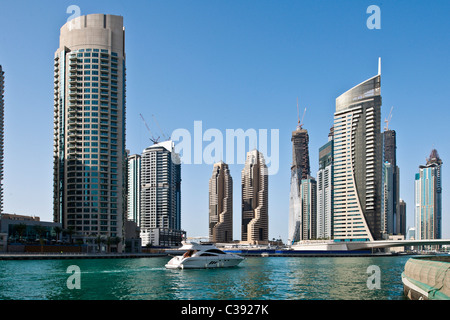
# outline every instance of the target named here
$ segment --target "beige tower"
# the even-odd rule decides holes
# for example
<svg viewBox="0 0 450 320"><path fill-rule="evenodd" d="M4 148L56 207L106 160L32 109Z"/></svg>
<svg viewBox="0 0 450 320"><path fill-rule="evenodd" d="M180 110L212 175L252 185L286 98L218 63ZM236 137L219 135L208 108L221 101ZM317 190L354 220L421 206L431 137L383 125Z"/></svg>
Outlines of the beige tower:
<svg viewBox="0 0 450 320"><path fill-rule="evenodd" d="M247 152L247 157L244 169L242 171L242 233L241 238L243 243L260 244L268 244L268 172L263 155L257 149Z"/></svg>
<svg viewBox="0 0 450 320"><path fill-rule="evenodd" d="M233 191L233 182L229 170L228 165L221 161L221 162L214 164L212 176L209 181L209 240L214 243L223 242L233 242L233 199L232 195Z"/></svg>
<svg viewBox="0 0 450 320"><path fill-rule="evenodd" d="M89 243L89 238L101 236L112 239L113 245L107 246L113 251L121 251L122 247L124 209L126 152L125 147L125 62L123 18L119 16L99 14L92 14L75 18L64 25L60 31L60 43L54 58L54 221L62 223L64 229L72 228L75 232L74 237ZM97 250L95 242L89 250Z"/></svg>

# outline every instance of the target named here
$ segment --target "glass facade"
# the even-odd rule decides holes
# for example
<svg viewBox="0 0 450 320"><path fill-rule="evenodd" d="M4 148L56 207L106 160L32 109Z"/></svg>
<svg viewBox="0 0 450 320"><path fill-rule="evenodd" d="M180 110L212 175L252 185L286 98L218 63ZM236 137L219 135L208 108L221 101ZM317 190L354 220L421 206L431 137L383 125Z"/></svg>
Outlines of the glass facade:
<svg viewBox="0 0 450 320"><path fill-rule="evenodd" d="M317 239L333 239L333 139L331 134L329 141L319 149L319 170L317 174Z"/></svg>
<svg viewBox="0 0 450 320"><path fill-rule="evenodd" d="M417 240L428 239L441 239L442 233L441 217L442 211L442 198L441 171L442 161L437 154L437 151L433 150L432 154L428 160L426 165L419 167L419 173L416 174L415 179L415 203L416 237Z"/></svg>
<svg viewBox="0 0 450 320"><path fill-rule="evenodd" d="M141 188L140 183L141 156L136 154L128 157L128 171L127 198L127 220L136 222L137 226L140 226L140 192Z"/></svg>

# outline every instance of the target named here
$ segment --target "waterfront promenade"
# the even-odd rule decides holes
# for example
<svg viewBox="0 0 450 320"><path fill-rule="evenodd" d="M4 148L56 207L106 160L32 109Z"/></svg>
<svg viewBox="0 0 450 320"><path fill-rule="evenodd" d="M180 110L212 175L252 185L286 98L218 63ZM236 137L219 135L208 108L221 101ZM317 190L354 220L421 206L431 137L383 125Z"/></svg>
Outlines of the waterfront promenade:
<svg viewBox="0 0 450 320"><path fill-rule="evenodd" d="M159 257L163 257L169 255L163 252L161 253L0 253L0 260L29 260L52 259L100 259L141 258Z"/></svg>

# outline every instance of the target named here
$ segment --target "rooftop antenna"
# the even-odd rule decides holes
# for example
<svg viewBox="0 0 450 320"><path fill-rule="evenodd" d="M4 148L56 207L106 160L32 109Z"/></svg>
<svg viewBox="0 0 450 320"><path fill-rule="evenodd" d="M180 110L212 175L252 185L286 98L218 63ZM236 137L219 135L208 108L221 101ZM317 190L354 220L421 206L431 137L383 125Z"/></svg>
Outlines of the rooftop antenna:
<svg viewBox="0 0 450 320"><path fill-rule="evenodd" d="M161 137L157 136L159 137L155 139L152 134L152 133L145 120L143 116L142 115L141 113L140 116L142 119L146 127L149 132L151 137L149 139L155 144L156 144L159 142L159 138Z"/></svg>
<svg viewBox="0 0 450 320"><path fill-rule="evenodd" d="M378 62L378 75L381 75L381 57L379 57Z"/></svg>
<svg viewBox="0 0 450 320"><path fill-rule="evenodd" d="M387 131L389 130L388 125L389 127L389 122L391 121L392 115L393 106L392 105L390 112L388 116L389 117L384 120L385 124L384 130Z"/></svg>
<svg viewBox="0 0 450 320"><path fill-rule="evenodd" d="M297 128L298 130L302 129L303 124L303 120L306 112L306 106L301 120L300 121L299 113L298 96L297 98L297 105L298 121Z"/></svg>

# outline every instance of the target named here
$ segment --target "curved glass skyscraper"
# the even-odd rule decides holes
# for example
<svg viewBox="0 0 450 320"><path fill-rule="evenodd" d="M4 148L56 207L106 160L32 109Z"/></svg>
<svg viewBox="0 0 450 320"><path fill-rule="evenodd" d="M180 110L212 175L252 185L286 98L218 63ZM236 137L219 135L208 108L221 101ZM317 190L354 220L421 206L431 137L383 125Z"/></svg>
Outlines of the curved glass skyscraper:
<svg viewBox="0 0 450 320"><path fill-rule="evenodd" d="M125 127L125 61L123 17L119 16L99 14L92 14L75 18L64 25L60 31L60 45L55 53L54 62L54 221L62 223L63 228L73 228L78 236L102 236L122 239L123 225L126 173Z"/></svg>
<svg viewBox="0 0 450 320"><path fill-rule="evenodd" d="M336 111L334 115L334 170L333 174L334 194L333 206L334 216L334 239L344 241L360 241L381 239L381 200L382 138L380 130L381 108L382 102L380 92L381 75L378 74L347 91L336 99Z"/></svg>

